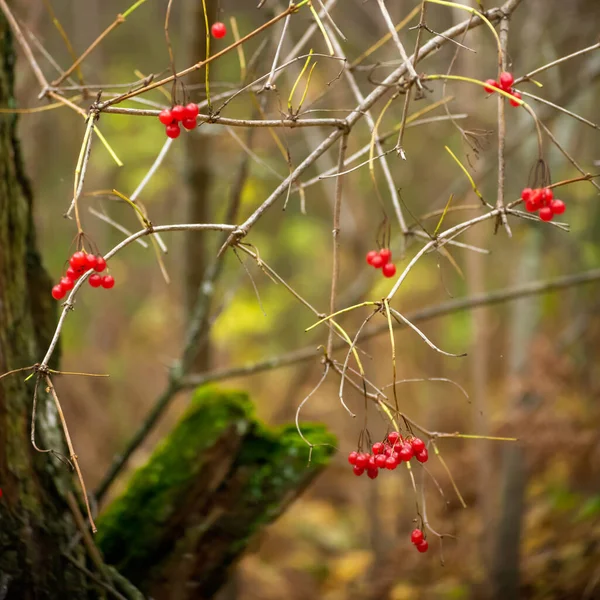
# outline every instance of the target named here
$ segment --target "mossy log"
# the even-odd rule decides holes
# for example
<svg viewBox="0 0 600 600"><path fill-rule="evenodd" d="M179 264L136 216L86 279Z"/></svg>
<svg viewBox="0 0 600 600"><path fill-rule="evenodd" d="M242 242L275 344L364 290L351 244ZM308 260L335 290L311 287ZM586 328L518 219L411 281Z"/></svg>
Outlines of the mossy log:
<svg viewBox="0 0 600 600"><path fill-rule="evenodd" d="M246 394L207 387L198 390L188 411L173 431L159 446L146 465L134 473L124 494L112 502L99 518L97 540L106 560L142 590L157 599L211 598L225 581L229 568L241 555L259 529L276 518L326 464L333 451L334 438L320 425L303 425L303 432L314 446L309 463L309 448L293 426L274 429L261 424L253 414L252 405Z"/></svg>

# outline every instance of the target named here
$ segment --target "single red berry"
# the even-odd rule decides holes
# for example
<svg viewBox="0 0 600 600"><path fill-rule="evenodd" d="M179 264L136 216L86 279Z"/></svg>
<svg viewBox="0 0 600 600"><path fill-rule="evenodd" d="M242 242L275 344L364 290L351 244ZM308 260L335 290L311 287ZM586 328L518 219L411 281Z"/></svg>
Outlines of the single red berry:
<svg viewBox="0 0 600 600"><path fill-rule="evenodd" d="M542 221L551 221L553 216L554 215L553 210L550 206L543 206L539 211L539 216Z"/></svg>
<svg viewBox="0 0 600 600"><path fill-rule="evenodd" d="M72 289L74 285L74 280L68 277L62 277L60 280L60 284L65 291L68 291Z"/></svg>
<svg viewBox="0 0 600 600"><path fill-rule="evenodd" d="M197 123L195 118L196 117L188 119L184 119L182 122L183 127L188 131L193 129L196 128Z"/></svg>
<svg viewBox="0 0 600 600"><path fill-rule="evenodd" d="M530 188L524 188L521 193L521 199L525 202L529 200L530 200L532 193L533 190Z"/></svg>
<svg viewBox="0 0 600 600"><path fill-rule="evenodd" d="M97 264L97 258L95 255L91 254L87 254L86 257L86 270L95 269L95 268Z"/></svg>
<svg viewBox="0 0 600 600"><path fill-rule="evenodd" d="M353 468L353 473L357 476L359 476L363 474L364 472L364 468L357 465L356 464Z"/></svg>
<svg viewBox="0 0 600 600"><path fill-rule="evenodd" d="M400 459L407 462L410 461L414 454L412 446L408 443L404 443L402 447L398 454Z"/></svg>
<svg viewBox="0 0 600 600"><path fill-rule="evenodd" d="M541 193L542 201L546 206L550 205L550 203L553 199L554 197L553 195L553 191L549 188L543 188Z"/></svg>
<svg viewBox="0 0 600 600"><path fill-rule="evenodd" d="M485 83L487 84L484 88L484 90L488 93L493 93L494 89L499 87L497 82L495 80L491 79L487 79Z"/></svg>
<svg viewBox="0 0 600 600"><path fill-rule="evenodd" d="M193 103L189 103L189 104L185 106L186 115L185 119L196 119L199 113L199 109L197 104Z"/></svg>
<svg viewBox="0 0 600 600"><path fill-rule="evenodd" d="M429 545L428 547L428 542L425 540L423 540L420 544L416 545L417 550L421 553L423 553L427 552Z"/></svg>
<svg viewBox="0 0 600 600"><path fill-rule="evenodd" d="M529 200L525 202L525 207L527 212L535 212L538 210L539 206L530 200Z"/></svg>
<svg viewBox="0 0 600 600"><path fill-rule="evenodd" d="M534 205L536 210L542 206L543 200L543 195L542 190L538 188L533 190L530 197L530 201Z"/></svg>
<svg viewBox="0 0 600 600"><path fill-rule="evenodd" d="M362 453L359 453L356 458L355 465L360 468L366 468L369 458L366 454Z"/></svg>
<svg viewBox="0 0 600 600"><path fill-rule="evenodd" d="M566 205L565 204L562 200L558 199L555 199L551 201L550 207L554 215L559 215L564 213L566 209Z"/></svg>
<svg viewBox="0 0 600 600"><path fill-rule="evenodd" d="M428 452L426 448L416 454L415 457L418 462L423 463L427 462L428 458Z"/></svg>
<svg viewBox="0 0 600 600"><path fill-rule="evenodd" d="M383 443L379 442L375 442L377 443L373 444L372 449L373 454L378 455L382 454L383 453L385 448Z"/></svg>
<svg viewBox="0 0 600 600"><path fill-rule="evenodd" d="M397 468L398 464L399 464L398 457L390 456L386 458L385 468L389 470L393 470Z"/></svg>
<svg viewBox="0 0 600 600"><path fill-rule="evenodd" d="M80 276L82 274L71 267L69 267L66 272L65 276L69 278L74 281L76 281Z"/></svg>
<svg viewBox="0 0 600 600"><path fill-rule="evenodd" d="M356 460L358 456L358 453L355 451L351 452L350 452L348 456L348 460L349 464L354 465L356 464Z"/></svg>
<svg viewBox="0 0 600 600"><path fill-rule="evenodd" d="M95 273L91 275L90 276L88 280L91 287L96 288L101 287L103 278L100 274Z"/></svg>
<svg viewBox="0 0 600 600"><path fill-rule="evenodd" d="M366 260L368 264L372 265L372 261L377 255L378 257L378 252L373 250L371 251L369 251L366 255Z"/></svg>
<svg viewBox="0 0 600 600"><path fill-rule="evenodd" d="M395 264L387 262L389 263L383 265L382 270L383 274L386 278L390 278L394 276L396 273L396 269Z"/></svg>
<svg viewBox="0 0 600 600"><path fill-rule="evenodd" d="M521 104L515 100L511 98L509 101L512 107L517 107L521 106ZM514 90L511 93L516 99L521 100L522 96L518 91Z"/></svg>
<svg viewBox="0 0 600 600"><path fill-rule="evenodd" d="M96 264L93 269L97 272L101 272L105 269L107 265L105 259L101 256L97 256L96 259Z"/></svg>
<svg viewBox="0 0 600 600"><path fill-rule="evenodd" d="M374 469L369 469L367 470L367 474L370 479L375 479L378 475L378 469L376 468Z"/></svg>
<svg viewBox="0 0 600 600"><path fill-rule="evenodd" d="M57 284L59 285L55 285L52 289L52 297L57 300L61 299L65 296L66 292L67 291L63 288L61 284Z"/></svg>
<svg viewBox="0 0 600 600"><path fill-rule="evenodd" d="M76 271L85 267L86 263L86 256L84 252L79 251L74 253L69 260L70 266Z"/></svg>
<svg viewBox="0 0 600 600"><path fill-rule="evenodd" d="M172 139L176 139L181 134L179 126L177 123L174 123L169 125L166 128L166 136Z"/></svg>
<svg viewBox="0 0 600 600"><path fill-rule="evenodd" d="M410 443L415 454L421 452L424 448L425 450L425 445L424 441L419 438L415 437L410 440Z"/></svg>
<svg viewBox="0 0 600 600"><path fill-rule="evenodd" d="M501 72L499 79L499 84L501 88L505 91L510 91L514 82L514 76L509 72Z"/></svg>
<svg viewBox="0 0 600 600"><path fill-rule="evenodd" d="M171 110L167 109L163 109L159 114L158 117L160 122L165 125L170 125L174 120Z"/></svg>
<svg viewBox="0 0 600 600"><path fill-rule="evenodd" d="M101 284L103 288L108 289L110 289L114 287L115 283L115 281L113 277L109 275L106 275L102 277L102 279Z"/></svg>
<svg viewBox="0 0 600 600"><path fill-rule="evenodd" d="M375 457L371 455L368 455L368 458L367 469L377 469L378 467L375 461Z"/></svg>
<svg viewBox="0 0 600 600"><path fill-rule="evenodd" d="M387 460L386 456L382 454L378 454L375 458L375 463L378 468L385 468L386 466L386 460Z"/></svg>
<svg viewBox="0 0 600 600"><path fill-rule="evenodd" d="M394 444L400 439L400 434L395 431L391 431L387 436L388 441L393 445Z"/></svg>
<svg viewBox="0 0 600 600"><path fill-rule="evenodd" d="M392 255L391 250L384 248L379 251L379 254L383 260L385 265L386 264L391 260Z"/></svg>
<svg viewBox="0 0 600 600"><path fill-rule="evenodd" d="M211 32L214 38L220 39L221 38L225 37L227 30L225 24L221 22L215 22L211 27Z"/></svg>
<svg viewBox="0 0 600 600"><path fill-rule="evenodd" d="M384 261L382 257L381 257L379 253L377 253L377 255L373 257L370 264L374 267L376 268L380 268L384 266Z"/></svg>
<svg viewBox="0 0 600 600"><path fill-rule="evenodd" d="M187 116L187 113L186 108L181 105L176 105L171 109L171 113L173 117L176 121L180 121L184 120Z"/></svg>
<svg viewBox="0 0 600 600"><path fill-rule="evenodd" d="M424 539L424 536L422 530L418 529L414 529L411 534L411 542L416 545L420 544Z"/></svg>

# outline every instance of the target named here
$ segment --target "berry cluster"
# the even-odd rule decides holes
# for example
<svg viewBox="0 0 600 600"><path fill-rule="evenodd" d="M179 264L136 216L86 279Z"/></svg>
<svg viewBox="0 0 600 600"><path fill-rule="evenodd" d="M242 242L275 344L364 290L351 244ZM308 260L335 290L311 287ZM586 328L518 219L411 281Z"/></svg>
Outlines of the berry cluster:
<svg viewBox="0 0 600 600"><path fill-rule="evenodd" d="M539 218L543 221L551 221L554 215L559 215L564 213L566 209L566 205L562 200L554 198L552 190L548 187L534 189L528 188L522 189L521 197L525 204L525 207L528 212L537 212L539 209Z"/></svg>
<svg viewBox="0 0 600 600"><path fill-rule="evenodd" d="M197 123L196 119L199 113L198 105L191 103L186 106L176 105L169 109L165 109L160 112L158 117L160 122L166 126L166 135L170 138L175 139L181 134L179 124L180 122L186 130L191 130L195 128Z"/></svg>
<svg viewBox="0 0 600 600"><path fill-rule="evenodd" d="M59 283L52 288L52 295L54 299L59 300L63 298L69 290L73 288L76 280L80 278L84 273L91 270L96 271L88 279L91 286L96 288L101 287L108 289L114 287L115 281L113 277L109 275L102 276L98 274L105 270L107 266L105 259L101 256L78 251L73 254L69 260L69 267L66 272L65 276L61 278Z"/></svg>
<svg viewBox="0 0 600 600"><path fill-rule="evenodd" d="M348 456L348 461L353 467L353 471L356 476L360 476L366 471L369 478L373 479L377 477L379 469L395 470L401 462L408 462L414 457L418 462L425 463L428 459L428 452L423 441L415 437L411 437L404 440L400 434L394 431L388 434L383 442L377 442L372 445L372 454L353 451Z"/></svg>
<svg viewBox="0 0 600 600"><path fill-rule="evenodd" d="M378 251L369 251L366 256L366 260L368 264L376 268L381 268L384 276L391 279L396 273L396 267L391 261L392 254L390 249L385 248Z"/></svg>
<svg viewBox="0 0 600 600"><path fill-rule="evenodd" d="M427 552L428 548L428 542L424 539L424 535L422 530L418 529L414 529L411 534L411 541L416 547L418 551L422 553Z"/></svg>
<svg viewBox="0 0 600 600"><path fill-rule="evenodd" d="M512 74L508 72L502 72L498 81L491 79L486 80L486 85L484 88L486 92L493 93L495 89L500 89L511 94L516 98L520 100L522 97L520 93L512 88L514 82L514 78ZM512 99L510 99L510 104L515 107L519 107L519 103Z"/></svg>
<svg viewBox="0 0 600 600"><path fill-rule="evenodd" d="M219 39L225 37L227 30L225 24L221 22L215 22L211 27L211 32L214 38Z"/></svg>

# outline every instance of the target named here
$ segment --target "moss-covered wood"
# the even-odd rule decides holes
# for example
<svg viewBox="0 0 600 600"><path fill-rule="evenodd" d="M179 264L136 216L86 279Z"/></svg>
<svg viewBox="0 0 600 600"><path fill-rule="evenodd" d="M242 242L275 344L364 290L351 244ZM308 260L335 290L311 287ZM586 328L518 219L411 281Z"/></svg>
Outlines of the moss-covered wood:
<svg viewBox="0 0 600 600"><path fill-rule="evenodd" d="M229 568L247 547L254 534L263 526L276 518L325 465L333 451L334 438L319 425L304 425L303 432L315 446L309 465L309 449L299 436L294 426L272 429L261 424L253 414L251 403L245 394L208 387L196 391L191 407L173 431L156 450L147 464L132 476L126 491L107 508L98 520L98 541L106 560L153 598L211 598L224 581Z"/></svg>

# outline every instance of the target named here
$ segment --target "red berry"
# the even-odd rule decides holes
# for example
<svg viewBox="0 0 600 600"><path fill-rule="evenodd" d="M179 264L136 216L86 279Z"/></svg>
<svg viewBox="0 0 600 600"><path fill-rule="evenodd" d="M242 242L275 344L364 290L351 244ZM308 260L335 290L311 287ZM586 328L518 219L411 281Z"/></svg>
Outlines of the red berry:
<svg viewBox="0 0 600 600"><path fill-rule="evenodd" d="M518 91L514 90L510 93L519 100L523 99L522 98L522 96ZM521 106L521 104L515 100L511 98L509 101L512 107L517 107Z"/></svg>
<svg viewBox="0 0 600 600"><path fill-rule="evenodd" d="M385 265L386 264L391 260L392 255L391 250L387 249L383 249L379 251L379 254L383 260Z"/></svg>
<svg viewBox="0 0 600 600"><path fill-rule="evenodd" d="M357 465L356 464L353 468L353 473L357 476L359 476L363 474L364 472L364 468Z"/></svg>
<svg viewBox="0 0 600 600"><path fill-rule="evenodd" d="M58 300L62 299L65 295L66 294L66 290L65 290L60 283L52 288L52 297L57 300Z"/></svg>
<svg viewBox="0 0 600 600"><path fill-rule="evenodd" d="M70 266L76 271L85 267L86 263L86 256L84 252L79 251L74 253L69 260Z"/></svg>
<svg viewBox="0 0 600 600"><path fill-rule="evenodd" d="M113 277L109 275L106 275L101 278L102 279L101 283L102 287L106 289L110 289L114 287L115 281Z"/></svg>
<svg viewBox="0 0 600 600"><path fill-rule="evenodd" d="M378 468L376 463L375 461L375 457L371 455L366 455L368 456L367 469L376 469Z"/></svg>
<svg viewBox="0 0 600 600"><path fill-rule="evenodd" d="M174 120L171 110L167 109L163 109L159 114L158 117L160 122L165 125L170 125Z"/></svg>
<svg viewBox="0 0 600 600"><path fill-rule="evenodd" d="M74 281L76 281L80 276L82 274L71 267L69 267L66 272L66 277Z"/></svg>
<svg viewBox="0 0 600 600"><path fill-rule="evenodd" d="M389 470L393 470L397 468L399 461L397 455L395 456L390 456L386 458L385 468Z"/></svg>
<svg viewBox="0 0 600 600"><path fill-rule="evenodd" d="M185 108L186 114L186 119L196 119L199 113L199 109L197 104L193 103L189 103Z"/></svg>
<svg viewBox="0 0 600 600"><path fill-rule="evenodd" d="M428 452L426 448L416 454L415 457L418 462L423 463L427 462L428 458Z"/></svg>
<svg viewBox="0 0 600 600"><path fill-rule="evenodd" d="M186 108L181 105L175 105L171 110L172 117L177 121L181 121L185 119L187 115L187 113Z"/></svg>
<svg viewBox="0 0 600 600"><path fill-rule="evenodd" d="M376 268L380 268L384 265L384 261L382 257L381 257L379 253L377 253L372 259L370 264L374 267Z"/></svg>
<svg viewBox="0 0 600 600"><path fill-rule="evenodd" d="M491 79L487 79L485 83L487 84L484 88L484 90L488 93L493 93L494 89L495 88L499 87L497 82L495 80Z"/></svg>
<svg viewBox="0 0 600 600"><path fill-rule="evenodd" d="M394 444L400 439L400 436L398 432L394 431L390 432L387 436L388 441L393 445Z"/></svg>
<svg viewBox="0 0 600 600"><path fill-rule="evenodd" d="M374 479L378 476L378 472L377 468L373 469L369 469L367 470L367 474L370 479Z"/></svg>
<svg viewBox="0 0 600 600"><path fill-rule="evenodd" d="M375 458L375 463L378 468L385 468L386 466L387 457L386 456L382 454L378 454Z"/></svg>
<svg viewBox="0 0 600 600"><path fill-rule="evenodd" d="M551 201L550 207L554 215L559 215L564 213L566 209L566 205L565 204L562 200L558 199L555 199Z"/></svg>
<svg viewBox="0 0 600 600"><path fill-rule="evenodd" d="M100 287L102 284L103 277L96 273L95 273L91 275L90 276L88 280L91 287L96 288Z"/></svg>
<svg viewBox="0 0 600 600"><path fill-rule="evenodd" d="M211 32L214 38L220 39L221 38L225 37L227 30L225 24L221 22L215 22L211 27Z"/></svg>
<svg viewBox="0 0 600 600"><path fill-rule="evenodd" d="M530 188L524 188L521 193L521 198L524 202L528 201L531 197L532 193L533 190Z"/></svg>
<svg viewBox="0 0 600 600"><path fill-rule="evenodd" d="M530 202L535 206L535 210L536 210L541 207L543 200L543 195L542 190L538 188L533 190L530 197Z"/></svg>
<svg viewBox="0 0 600 600"><path fill-rule="evenodd" d="M68 277L62 277L60 280L60 284L65 291L71 290L73 288L74 284L74 280Z"/></svg>
<svg viewBox="0 0 600 600"><path fill-rule="evenodd" d="M348 456L348 460L349 464L354 465L356 464L356 460L358 456L358 453L355 451L351 452L350 452Z"/></svg>
<svg viewBox="0 0 600 600"><path fill-rule="evenodd" d="M536 212L538 209L539 208L537 204L536 204L530 200L529 200L525 202L525 205L526 211L531 212Z"/></svg>
<svg viewBox="0 0 600 600"><path fill-rule="evenodd" d="M553 209L549 206L545 206L541 208L539 212L539 216L542 221L551 221L554 213L553 214Z"/></svg>
<svg viewBox="0 0 600 600"><path fill-rule="evenodd" d="M363 469L367 466L369 458L366 454L362 453L361 453L357 455L355 463L356 466Z"/></svg>
<svg viewBox="0 0 600 600"><path fill-rule="evenodd" d="M425 445L424 441L419 438L413 437L410 441L410 443L412 447L415 454L421 452L424 448L425 450Z"/></svg>
<svg viewBox="0 0 600 600"><path fill-rule="evenodd" d="M389 263L383 265L382 270L383 274L386 278L390 278L394 276L396 273L396 269L395 264L387 262Z"/></svg>
<svg viewBox="0 0 600 600"><path fill-rule="evenodd" d="M93 269L97 272L101 272L105 269L107 265L105 259L101 256L97 256L96 259L96 264Z"/></svg>
<svg viewBox="0 0 600 600"><path fill-rule="evenodd" d="M86 270L95 269L95 268L97 264L97 258L95 255L91 254L87 254L86 257Z"/></svg>
<svg viewBox="0 0 600 600"><path fill-rule="evenodd" d="M553 193L551 189L549 188L543 188L541 194L542 201L546 206L551 204L550 203L553 199Z"/></svg>
<svg viewBox="0 0 600 600"><path fill-rule="evenodd" d="M429 545L428 547L428 542L425 540L423 540L420 544L416 545L417 550L421 553L423 553L427 552Z"/></svg>
<svg viewBox="0 0 600 600"><path fill-rule="evenodd" d="M416 545L420 544L424 539L424 537L423 532L419 529L414 529L411 534L411 542Z"/></svg>
<svg viewBox="0 0 600 600"><path fill-rule="evenodd" d="M191 130L195 128L196 128L197 122L195 116L194 118L184 119L182 122L183 127L187 130Z"/></svg>
<svg viewBox="0 0 600 600"><path fill-rule="evenodd" d="M166 129L166 136L172 139L176 139L180 134L180 129L178 124L177 123L173 123L173 124L167 126Z"/></svg>
<svg viewBox="0 0 600 600"><path fill-rule="evenodd" d="M379 442L375 442L377 443L373 444L372 449L373 454L378 455L382 454L383 453L385 448L383 443Z"/></svg>
<svg viewBox="0 0 600 600"><path fill-rule="evenodd" d="M408 443L404 443L401 449L398 454L400 459L407 462L410 461L414 454L412 446Z"/></svg>
<svg viewBox="0 0 600 600"><path fill-rule="evenodd" d="M501 72L499 79L499 84L501 88L505 91L510 91L514 82L514 76L509 72Z"/></svg>
<svg viewBox="0 0 600 600"><path fill-rule="evenodd" d="M371 251L369 251L366 256L366 260L368 264L372 265L372 262L375 257L378 256L378 252L373 250Z"/></svg>

